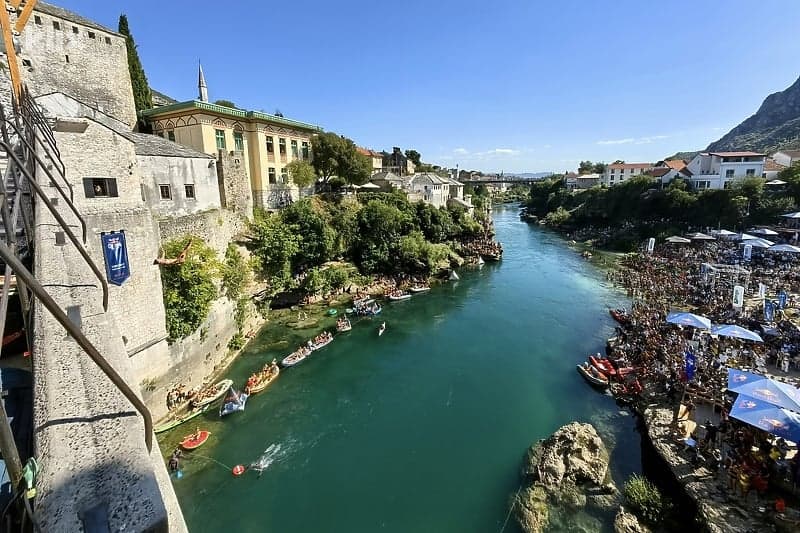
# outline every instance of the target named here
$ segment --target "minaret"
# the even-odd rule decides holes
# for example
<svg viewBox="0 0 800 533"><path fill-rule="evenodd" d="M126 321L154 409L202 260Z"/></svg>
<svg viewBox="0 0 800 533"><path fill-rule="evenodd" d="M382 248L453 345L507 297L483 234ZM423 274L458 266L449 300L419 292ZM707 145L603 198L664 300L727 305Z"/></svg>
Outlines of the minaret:
<svg viewBox="0 0 800 533"><path fill-rule="evenodd" d="M198 63L199 67L199 76L198 80L199 96L199 100L204 102L208 102L208 91L201 63Z"/></svg>

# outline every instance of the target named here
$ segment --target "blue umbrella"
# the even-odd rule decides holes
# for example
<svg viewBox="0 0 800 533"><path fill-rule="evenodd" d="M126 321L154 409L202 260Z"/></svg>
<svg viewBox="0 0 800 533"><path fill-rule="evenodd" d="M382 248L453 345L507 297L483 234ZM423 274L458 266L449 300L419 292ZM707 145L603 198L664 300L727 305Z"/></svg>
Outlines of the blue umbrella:
<svg viewBox="0 0 800 533"><path fill-rule="evenodd" d="M730 412L730 416L761 429L769 433L796 443L800 441L800 414L781 408L741 393L736 400Z"/></svg>
<svg viewBox="0 0 800 533"><path fill-rule="evenodd" d="M716 335L754 341L759 342L763 342L763 339L756 333L736 325L726 325L718 325L712 328L711 333L712 335Z"/></svg>
<svg viewBox="0 0 800 533"><path fill-rule="evenodd" d="M711 329L711 322L708 318L687 312L671 312L667 317L666 321L670 323L686 326L690 326L703 329Z"/></svg>
<svg viewBox="0 0 800 533"><path fill-rule="evenodd" d="M776 406L800 412L800 391L791 385L773 380L765 376L730 368L728 368L728 390L749 396Z"/></svg>

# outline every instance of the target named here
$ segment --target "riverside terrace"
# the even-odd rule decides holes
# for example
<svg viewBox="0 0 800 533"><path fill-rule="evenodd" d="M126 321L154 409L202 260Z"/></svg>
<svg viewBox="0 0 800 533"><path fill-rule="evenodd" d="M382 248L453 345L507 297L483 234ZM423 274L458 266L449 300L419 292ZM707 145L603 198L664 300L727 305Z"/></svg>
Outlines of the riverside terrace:
<svg viewBox="0 0 800 533"><path fill-rule="evenodd" d="M700 273L701 264L734 264L741 261L741 249L735 242L711 241L702 243L658 246L653 255L639 254L624 258L621 270L608 276L626 287L634 300L630 314L622 322L616 338L609 341L609 358L620 366L634 366L636 377L611 386L616 398L631 402L644 417L650 440L699 509L700 518L713 531L782 530L797 531L800 526L800 502L797 497L800 483L800 457L797 444L728 416L737 395L728 391L728 368L737 368L767 375L797 388L800 384L800 332L797 307L800 303L800 255L761 253L748 262L750 294L756 292L759 282L767 286L767 300L776 299L776 291L783 289L788 293L785 309L775 311L774 322L765 323L761 299L750 298L741 309L733 308L731 284ZM715 324L734 324L762 333L763 343L719 336L694 328L677 326L666 322L667 313L675 309L690 310L708 317ZM696 361L693 375L687 375L686 350L694 352ZM642 392L632 383L634 379L645 388Z"/></svg>

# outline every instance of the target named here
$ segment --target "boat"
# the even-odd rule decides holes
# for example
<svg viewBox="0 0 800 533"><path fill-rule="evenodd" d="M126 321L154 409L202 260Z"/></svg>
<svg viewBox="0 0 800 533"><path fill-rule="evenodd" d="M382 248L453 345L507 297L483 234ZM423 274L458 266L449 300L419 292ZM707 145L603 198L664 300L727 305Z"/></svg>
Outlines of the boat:
<svg viewBox="0 0 800 533"><path fill-rule="evenodd" d="M337 322L337 332L342 333L350 331L352 329L352 325L349 319L345 318L343 319L339 319Z"/></svg>
<svg viewBox="0 0 800 533"><path fill-rule="evenodd" d="M483 266L485 263L485 262L481 256L479 254L478 258L477 263L479 266Z"/></svg>
<svg viewBox="0 0 800 533"><path fill-rule="evenodd" d="M610 309L609 312L612 317L618 322L623 325L627 324L630 320L627 314L624 309Z"/></svg>
<svg viewBox="0 0 800 533"><path fill-rule="evenodd" d="M485 258L486 261L494 261L492 262L500 261L502 257L502 254L498 253L494 254L490 254L486 253L488 254L481 254L481 257Z"/></svg>
<svg viewBox="0 0 800 533"><path fill-rule="evenodd" d="M211 432L206 430L201 430L188 436L187 436L180 442L180 446L185 450L193 450L201 446L207 441L211 434Z"/></svg>
<svg viewBox="0 0 800 533"><path fill-rule="evenodd" d="M217 383L210 387L207 387L197 394L201 399L197 401L193 400L192 405L193 408L197 409L210 404L221 398L228 390L233 385L233 381L228 378Z"/></svg>
<svg viewBox="0 0 800 533"><path fill-rule="evenodd" d="M274 360L273 363L265 366L261 372L254 373L248 380L248 385L245 390L250 395L258 393L262 391L278 377L280 370L276 362Z"/></svg>
<svg viewBox="0 0 800 533"><path fill-rule="evenodd" d="M240 393L231 387L230 391L232 394L228 395L222 403L220 407L220 417L222 417L235 412L244 411L249 394L245 393Z"/></svg>
<svg viewBox="0 0 800 533"><path fill-rule="evenodd" d="M353 302L353 307L356 308L360 306L365 306L374 303L375 301L374 299L369 297L365 297L365 298L358 299L354 299Z"/></svg>
<svg viewBox="0 0 800 533"><path fill-rule="evenodd" d="M378 333L379 338L385 332L386 328L386 324L384 321L379 328Z"/></svg>
<svg viewBox="0 0 800 533"><path fill-rule="evenodd" d="M454 281L458 280L460 279L457 273L453 270L450 274L449 276L449 280Z"/></svg>
<svg viewBox="0 0 800 533"><path fill-rule="evenodd" d="M413 293L420 293L428 291L431 289L429 286L416 286L409 288L409 291Z"/></svg>
<svg viewBox="0 0 800 533"><path fill-rule="evenodd" d="M325 340L315 344L312 344L310 348L312 352L313 351L317 351L323 348L332 342L333 342L334 338L331 334L331 336Z"/></svg>
<svg viewBox="0 0 800 533"><path fill-rule="evenodd" d="M178 416L177 418L173 418L154 428L154 432L157 434L165 432L174 428L204 413L211 405L207 404L202 407L190 410L182 416Z"/></svg>
<svg viewBox="0 0 800 533"><path fill-rule="evenodd" d="M396 294L391 294L388 296L389 300L395 301L399 301L404 300L411 298L411 294L407 293L394 293Z"/></svg>
<svg viewBox="0 0 800 533"><path fill-rule="evenodd" d="M595 355L591 355L588 359L591 365L595 368L601 373L608 377L617 377L617 370L608 359L604 359L599 357L599 353Z"/></svg>
<svg viewBox="0 0 800 533"><path fill-rule="evenodd" d="M283 359L280 364L285 367L293 366L303 361L311 352L305 347L302 347L297 350Z"/></svg>
<svg viewBox="0 0 800 533"><path fill-rule="evenodd" d="M329 308L331 309L328 309L327 314L330 316L336 316L338 312L337 309L333 308Z"/></svg>
<svg viewBox="0 0 800 533"><path fill-rule="evenodd" d="M604 389L609 386L608 378L588 363L584 363L583 365L580 364L576 365L577 370L584 378L587 382L596 387Z"/></svg>

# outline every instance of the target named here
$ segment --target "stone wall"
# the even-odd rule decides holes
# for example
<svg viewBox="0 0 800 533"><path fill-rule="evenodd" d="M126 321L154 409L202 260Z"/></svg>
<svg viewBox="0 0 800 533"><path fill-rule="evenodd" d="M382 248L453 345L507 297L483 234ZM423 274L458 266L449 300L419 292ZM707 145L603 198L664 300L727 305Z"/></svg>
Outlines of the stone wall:
<svg viewBox="0 0 800 533"><path fill-rule="evenodd" d="M251 216L253 208L253 198L250 180L248 176L243 153L218 151L217 172L222 206L247 217Z"/></svg>
<svg viewBox="0 0 800 533"><path fill-rule="evenodd" d="M124 122L132 127L136 122L136 115L127 60L126 40L117 33L101 29L100 25L75 22L76 16L53 6L37 8L19 37L20 47L19 59L24 81L34 96L57 92L63 92Z"/></svg>
<svg viewBox="0 0 800 533"><path fill-rule="evenodd" d="M142 179L144 193L148 207L159 217L180 217L220 207L220 198L216 168L213 159L196 157L174 157L138 155L137 160ZM171 199L161 198L160 185L169 185L171 193ZM185 185L193 185L194 198L187 198Z"/></svg>
<svg viewBox="0 0 800 533"><path fill-rule="evenodd" d="M234 237L242 233L246 228L246 219L226 209L215 209L208 211L187 216L159 219L159 225L161 238L163 242L189 235L193 235L200 238L208 245L216 251L219 257L223 257L229 243L233 242Z"/></svg>

